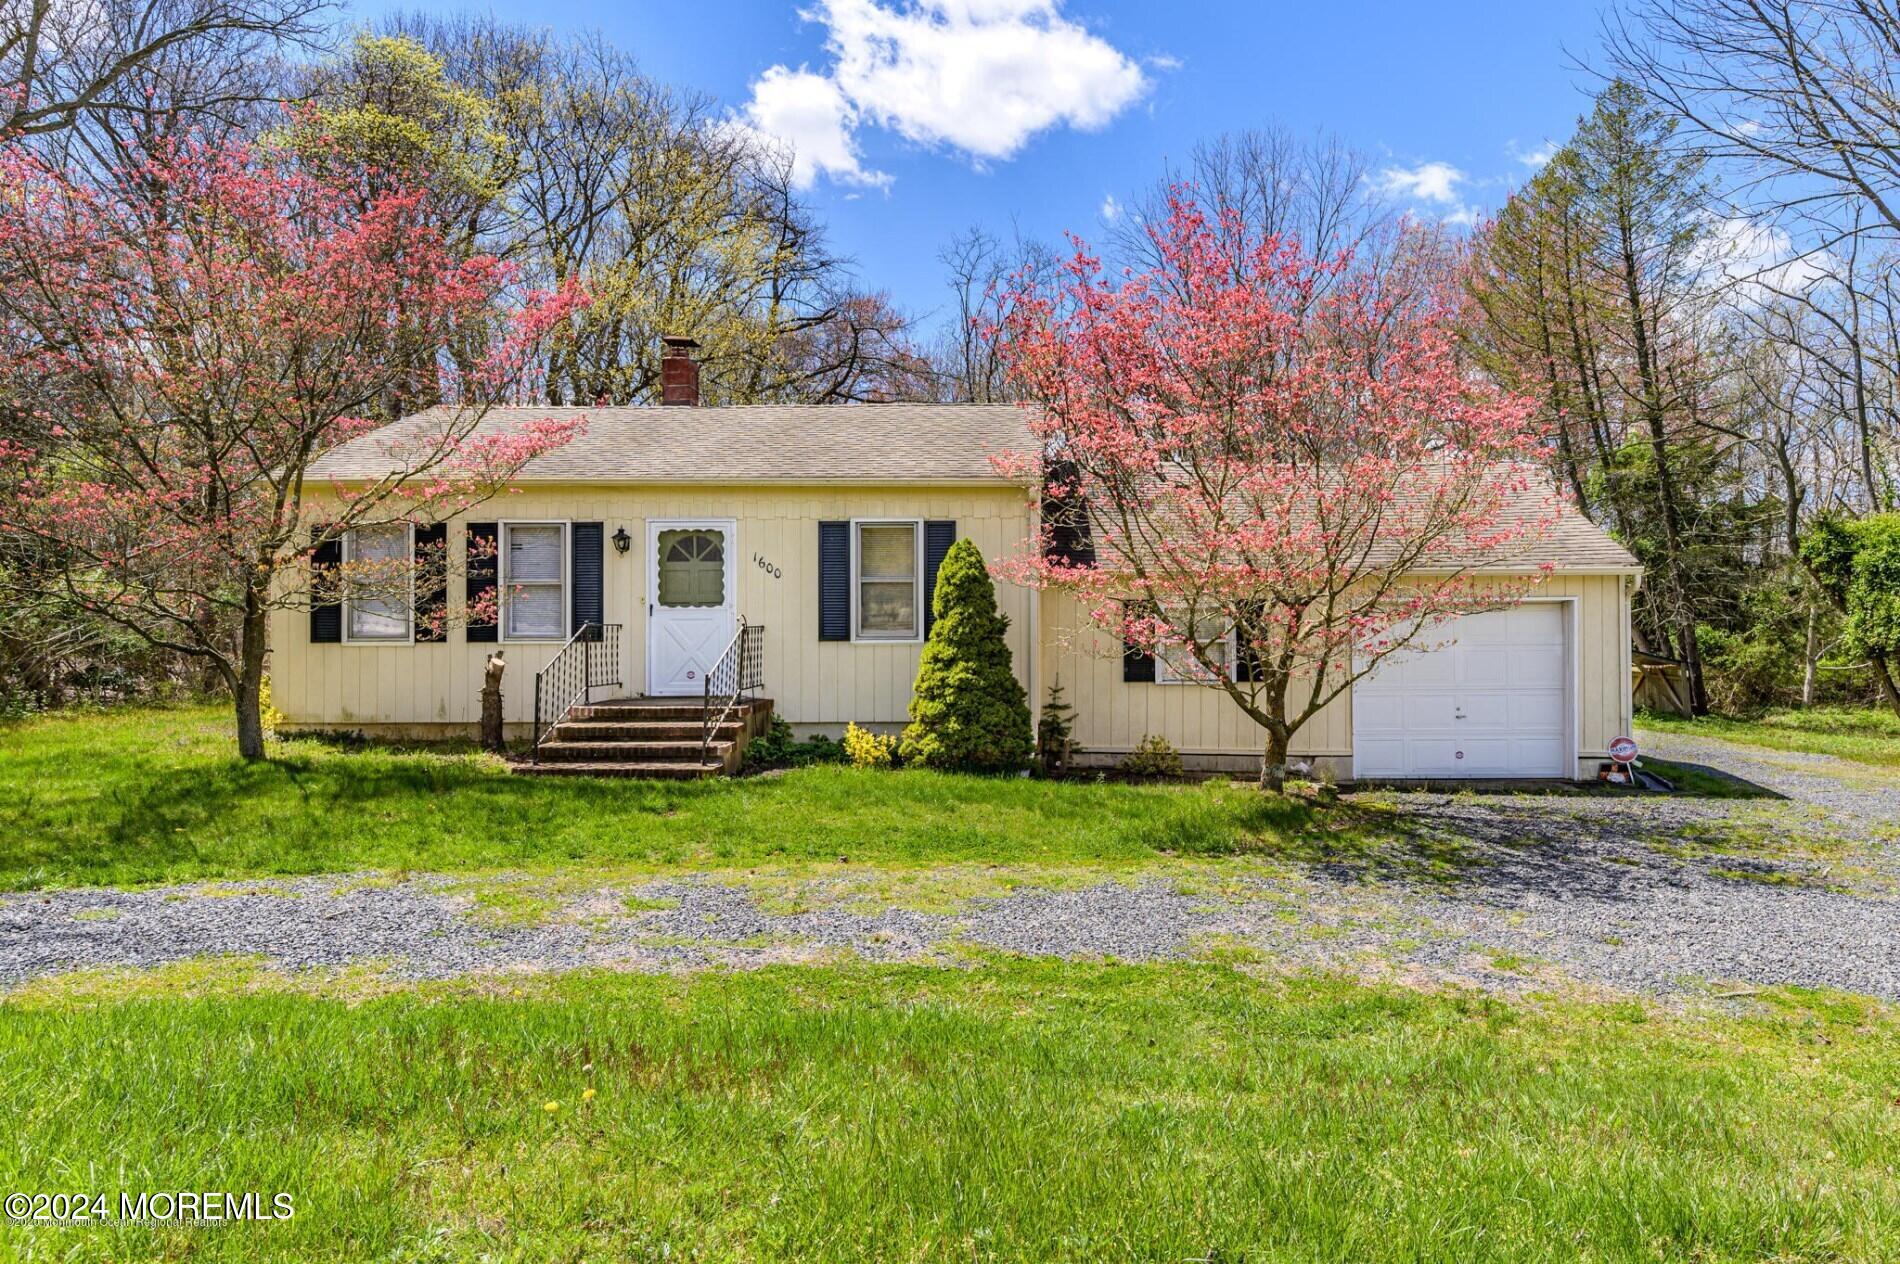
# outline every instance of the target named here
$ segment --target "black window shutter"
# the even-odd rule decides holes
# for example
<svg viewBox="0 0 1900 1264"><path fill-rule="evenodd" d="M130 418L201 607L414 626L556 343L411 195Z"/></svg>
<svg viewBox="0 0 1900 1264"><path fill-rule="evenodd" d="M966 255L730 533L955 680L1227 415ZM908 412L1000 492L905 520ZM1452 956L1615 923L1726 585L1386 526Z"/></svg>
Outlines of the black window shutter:
<svg viewBox="0 0 1900 1264"><path fill-rule="evenodd" d="M600 521L575 521L570 524L571 634L578 634L585 624L595 624L594 640L600 637L599 627L604 623L603 553L604 545L604 526Z"/></svg>
<svg viewBox="0 0 1900 1264"><path fill-rule="evenodd" d="M414 640L418 643L438 643L447 641L446 613L447 595L446 555L447 523L417 525L413 532L412 561L416 576L416 593L414 615Z"/></svg>
<svg viewBox="0 0 1900 1264"><path fill-rule="evenodd" d="M1252 640L1264 606L1258 600L1243 603L1236 625L1235 679L1240 682L1255 682L1262 679L1262 666Z"/></svg>
<svg viewBox="0 0 1900 1264"><path fill-rule="evenodd" d="M1156 663L1155 656L1133 643L1124 641L1123 665L1123 681L1133 683L1152 683L1156 681ZM1130 617L1138 617L1146 607L1130 603L1127 612Z"/></svg>
<svg viewBox="0 0 1900 1264"><path fill-rule="evenodd" d="M819 616L818 639L822 641L849 641L850 635L849 522L821 521L819 525Z"/></svg>
<svg viewBox="0 0 1900 1264"><path fill-rule="evenodd" d="M338 591L337 570L342 562L342 543L339 537L316 543L310 557L312 571L309 618L309 638L311 643L340 643L342 639L342 605ZM313 539L320 539L326 527L313 528Z"/></svg>
<svg viewBox="0 0 1900 1264"><path fill-rule="evenodd" d="M1044 551L1046 561L1074 567L1092 567L1097 563L1086 505L1075 485L1077 475L1073 463L1065 461L1050 461L1045 469L1041 509L1045 532Z"/></svg>
<svg viewBox="0 0 1900 1264"><path fill-rule="evenodd" d="M477 622L472 614L478 602L494 593L497 587L499 556L497 551L499 540L498 523L471 523L466 526L465 590L466 640L473 643L492 643L498 641L498 625L494 622Z"/></svg>
<svg viewBox="0 0 1900 1264"><path fill-rule="evenodd" d="M922 595L924 611L924 632L927 637L934 622L934 595L940 566L945 556L956 540L956 521L927 521L924 525L924 586Z"/></svg>

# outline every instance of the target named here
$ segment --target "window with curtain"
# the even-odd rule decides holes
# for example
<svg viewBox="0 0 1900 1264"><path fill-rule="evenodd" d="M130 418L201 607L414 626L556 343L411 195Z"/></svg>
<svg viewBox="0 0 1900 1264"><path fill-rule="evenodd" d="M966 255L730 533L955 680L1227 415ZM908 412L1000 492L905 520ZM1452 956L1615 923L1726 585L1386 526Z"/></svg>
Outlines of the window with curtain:
<svg viewBox="0 0 1900 1264"><path fill-rule="evenodd" d="M919 523L913 522L863 522L856 524L856 568L857 618L856 635L858 639L908 640L917 638L921 628Z"/></svg>
<svg viewBox="0 0 1900 1264"><path fill-rule="evenodd" d="M349 642L407 641L411 636L412 591L414 579L407 566L411 555L410 526L398 523L353 528L345 536L345 624Z"/></svg>
<svg viewBox="0 0 1900 1264"><path fill-rule="evenodd" d="M503 635L509 639L566 639L565 600L565 530L561 523L504 523L502 547Z"/></svg>

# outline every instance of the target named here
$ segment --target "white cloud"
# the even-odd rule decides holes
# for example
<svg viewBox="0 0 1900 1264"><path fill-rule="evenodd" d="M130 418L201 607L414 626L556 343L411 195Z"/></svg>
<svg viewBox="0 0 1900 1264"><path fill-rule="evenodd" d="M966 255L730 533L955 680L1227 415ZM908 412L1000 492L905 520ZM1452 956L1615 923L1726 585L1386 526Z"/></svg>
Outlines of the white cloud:
<svg viewBox="0 0 1900 1264"><path fill-rule="evenodd" d="M765 140L783 147L791 159L793 183L800 188L809 187L821 173L846 184L882 186L888 184L889 176L864 168L853 137L858 115L832 79L801 69L796 71L773 65L752 84L752 97L743 110L744 123Z"/></svg>
<svg viewBox="0 0 1900 1264"><path fill-rule="evenodd" d="M1430 205L1440 222L1467 227L1477 222L1479 210L1464 200L1459 188L1471 182L1465 172L1445 162L1428 161L1414 167L1388 166L1369 180L1384 196Z"/></svg>
<svg viewBox="0 0 1900 1264"><path fill-rule="evenodd" d="M1106 222L1113 223L1123 214L1121 205L1112 193L1105 194L1099 209L1101 218Z"/></svg>
<svg viewBox="0 0 1900 1264"><path fill-rule="evenodd" d="M864 170L854 139L859 126L885 127L918 144L950 147L978 160L1011 158L1038 132L1062 125L1091 130L1105 125L1146 91L1149 80L1135 61L1061 12L1061 0L820 0L801 16L825 26L832 64L822 73L773 65L756 80L743 118L756 130L792 146L799 176L808 182L822 174L848 182L881 183L888 177Z"/></svg>
<svg viewBox="0 0 1900 1264"><path fill-rule="evenodd" d="M1513 143L1511 147L1512 156L1521 164L1534 170L1540 170L1555 157L1559 149L1559 145L1553 141L1546 140L1530 151L1519 151Z"/></svg>
<svg viewBox="0 0 1900 1264"><path fill-rule="evenodd" d="M1824 251L1805 251L1797 247L1789 233L1775 225L1758 223L1740 215L1716 219L1697 259L1717 281L1731 285L1739 296L1751 302L1766 302L1774 291L1789 293L1801 291L1829 274L1832 258Z"/></svg>
<svg viewBox="0 0 1900 1264"><path fill-rule="evenodd" d="M1381 191L1389 196L1403 196L1414 200L1455 205L1460 201L1456 187L1467 180L1465 173L1450 164L1434 161L1423 163L1413 168L1387 167L1378 175L1377 184Z"/></svg>

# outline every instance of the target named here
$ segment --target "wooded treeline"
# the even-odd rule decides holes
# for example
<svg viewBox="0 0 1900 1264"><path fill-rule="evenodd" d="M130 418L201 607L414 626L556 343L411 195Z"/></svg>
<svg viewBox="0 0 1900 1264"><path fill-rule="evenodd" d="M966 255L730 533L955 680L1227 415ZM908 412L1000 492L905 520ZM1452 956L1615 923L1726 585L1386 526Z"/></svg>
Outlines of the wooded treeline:
<svg viewBox="0 0 1900 1264"><path fill-rule="evenodd" d="M1487 374L1543 402L1553 469L1581 508L1632 548L1648 570L1634 616L1638 647L1682 661L1697 710L1882 698L1899 710L1891 661L1900 651L1900 520L1893 516L1900 477L1900 199L1900 96L1894 92L1900 18L1889 5L1643 0L1611 18L1603 64L1608 80L1568 141L1474 238L1471 277L1473 354Z"/></svg>
<svg viewBox="0 0 1900 1264"><path fill-rule="evenodd" d="M906 318L881 293L865 288L791 181L789 156L742 126L712 99L653 80L623 51L594 36L566 38L480 19L394 18L376 29L338 34L335 10L317 0L84 0L72 6L8 0L0 14L0 143L31 153L82 186L121 191L145 178L140 165L181 142L281 150L299 169L358 189L365 210L396 189L425 191L434 228L458 256L500 259L520 296L578 288L588 297L544 343L543 361L514 396L554 404L638 404L658 401L660 335L685 332L699 339L704 403L827 402L931 396L938 388ZM203 668L110 621L87 617L55 581L72 568L19 531L0 545L0 707L54 705L77 696L120 697L159 685L193 689L217 684ZM466 374L488 331L467 329L465 347L417 333L392 339L385 356L408 367L368 411L389 420L438 401L446 378ZM62 446L61 405L41 381L0 382L0 440L43 455ZM31 338L31 321L0 292L0 323L9 338ZM204 618L224 617L213 600Z"/></svg>
<svg viewBox="0 0 1900 1264"><path fill-rule="evenodd" d="M1634 631L1640 647L1683 662L1699 709L1888 698L1900 639L1900 284L1894 270L1900 241L1900 14L1849 0L1634 0L1606 21L1598 99L1546 165L1471 234L1400 215L1365 159L1342 142L1264 126L1212 138L1130 197L1096 242L1117 264L1152 265L1151 225L1177 182L1231 218L1236 260L1261 236L1290 234L1315 256L1347 251L1397 285L1461 276L1472 370L1541 402L1552 470L1569 496L1646 564ZM1053 248L978 227L938 248L946 286L937 310L903 312L838 253L792 178L790 161L708 96L654 80L629 53L595 36L564 37L477 18L397 17L369 31L341 31L321 0L0 0L0 138L104 183L168 138L246 139L287 148L301 163L361 180L366 201L388 184L421 185L455 248L508 260L524 293L579 282L592 297L549 341L534 393L550 404L655 402L661 333L699 338L706 403L1006 399L1001 299L1012 276L1056 267ZM89 687L119 694L180 673L169 657L49 602L12 600L0 614L0 705L55 703ZM378 408L392 418L432 401L434 368L466 350L417 342L390 348L417 368ZM0 438L47 440L49 410L28 382L0 383ZM35 558L0 556L0 588L23 574Z"/></svg>

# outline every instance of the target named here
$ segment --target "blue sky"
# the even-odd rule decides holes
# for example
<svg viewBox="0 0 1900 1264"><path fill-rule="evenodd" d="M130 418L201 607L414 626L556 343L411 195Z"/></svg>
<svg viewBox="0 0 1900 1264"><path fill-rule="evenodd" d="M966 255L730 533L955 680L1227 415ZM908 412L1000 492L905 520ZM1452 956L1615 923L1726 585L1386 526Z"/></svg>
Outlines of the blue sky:
<svg viewBox="0 0 1900 1264"><path fill-rule="evenodd" d="M903 308L928 319L944 302L938 248L970 224L1052 240L1068 229L1099 237L1105 200L1143 189L1199 138L1275 120L1300 131L1327 128L1372 157L1376 169L1421 215L1456 219L1495 205L1532 170L1535 153L1567 135L1587 102L1588 81L1571 63L1596 49L1597 0L1286 3L1167 4L1136 0L703 0L695 5L637 0L489 0L479 6L502 20L563 31L598 29L661 80L714 94L749 124L797 146L809 197L867 287L887 289ZM358 0L352 14L367 23L396 5ZM410 1L399 7L453 12L456 3Z"/></svg>

